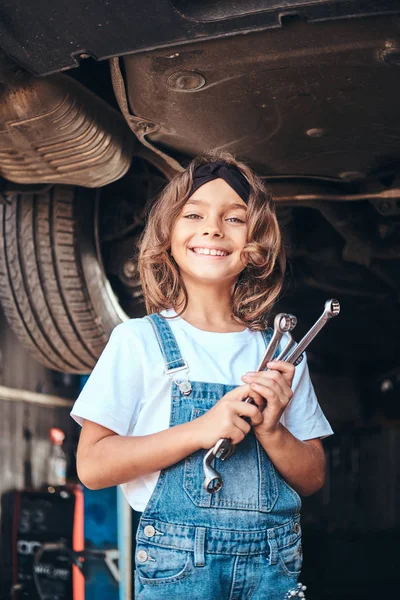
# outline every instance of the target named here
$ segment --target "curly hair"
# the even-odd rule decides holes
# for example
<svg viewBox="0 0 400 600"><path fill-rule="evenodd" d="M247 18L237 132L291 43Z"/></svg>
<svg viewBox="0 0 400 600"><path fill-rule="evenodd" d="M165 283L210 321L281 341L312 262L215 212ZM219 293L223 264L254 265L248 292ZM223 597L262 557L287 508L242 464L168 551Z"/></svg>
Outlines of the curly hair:
<svg viewBox="0 0 400 600"><path fill-rule="evenodd" d="M232 314L236 321L253 330L262 330L273 305L279 296L282 287L286 263L285 252L271 194L262 181L248 166L234 158L230 153L212 152L196 157L187 168L172 179L155 201L149 213L147 224L140 241L139 264L140 275L146 306L148 313L159 312L164 309L177 308L179 299L183 296L184 302L179 314L183 314L188 302L188 295L177 265L169 251L171 246L171 234L175 221L189 197L192 186L194 170L203 164L217 160L221 160L236 167L248 181L250 188L247 216L247 242L242 252L242 259L246 266L239 276L232 294Z"/></svg>

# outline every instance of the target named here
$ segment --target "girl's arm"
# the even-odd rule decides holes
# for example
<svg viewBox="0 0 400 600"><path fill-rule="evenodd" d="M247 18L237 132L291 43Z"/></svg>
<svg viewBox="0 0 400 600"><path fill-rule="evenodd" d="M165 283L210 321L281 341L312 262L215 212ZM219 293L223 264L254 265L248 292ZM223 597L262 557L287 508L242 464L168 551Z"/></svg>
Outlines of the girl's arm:
<svg viewBox="0 0 400 600"><path fill-rule="evenodd" d="M83 425L78 447L77 458L77 469L79 478L85 486L91 489L100 489L125 483L138 477L165 468L178 462L193 452L199 449L199 444L193 434L191 423L186 423L154 434L143 436L121 436L110 430L86 419Z"/></svg>
<svg viewBox="0 0 400 600"><path fill-rule="evenodd" d="M295 437L280 423L275 432L264 435L262 433L256 434L259 441L268 455L270 459L278 471L289 485L295 489L300 495L308 496L316 492L323 486L325 477L325 456L320 438L305 441L301 441Z"/></svg>
<svg viewBox="0 0 400 600"><path fill-rule="evenodd" d="M226 394L215 406L202 416L190 422L178 425L157 433L143 436L120 436L113 431L89 420L84 421L78 447L77 460L78 475L83 484L92 489L99 489L128 482L138 477L155 472L175 464L197 450L210 448L221 438L230 438L234 444L240 443L251 427L241 416L249 417L253 426L259 425L264 418L257 406L241 402L251 393L260 406L262 398L250 390L250 386L243 385Z"/></svg>

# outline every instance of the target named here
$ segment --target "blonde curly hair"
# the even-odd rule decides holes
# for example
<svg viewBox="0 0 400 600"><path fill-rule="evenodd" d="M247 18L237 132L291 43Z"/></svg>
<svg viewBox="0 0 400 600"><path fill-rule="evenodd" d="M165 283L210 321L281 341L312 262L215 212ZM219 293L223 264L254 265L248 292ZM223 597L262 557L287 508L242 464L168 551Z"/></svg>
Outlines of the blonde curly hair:
<svg viewBox="0 0 400 600"><path fill-rule="evenodd" d="M247 215L248 241L242 252L242 258L246 266L239 276L232 294L232 314L236 321L253 330L261 330L265 328L266 320L281 291L286 263L285 252L271 194L262 181L248 166L234 158L231 154L219 152L211 152L195 158L184 171L176 175L164 189L151 208L146 227L140 240L139 265L140 275L147 311L151 313L170 308L177 309L183 293L184 303L180 307L179 315L183 313L188 304L188 295L177 265L170 253L171 235L175 221L189 198L193 182L193 174L196 168L204 164L218 160L237 168L249 183L250 189Z"/></svg>

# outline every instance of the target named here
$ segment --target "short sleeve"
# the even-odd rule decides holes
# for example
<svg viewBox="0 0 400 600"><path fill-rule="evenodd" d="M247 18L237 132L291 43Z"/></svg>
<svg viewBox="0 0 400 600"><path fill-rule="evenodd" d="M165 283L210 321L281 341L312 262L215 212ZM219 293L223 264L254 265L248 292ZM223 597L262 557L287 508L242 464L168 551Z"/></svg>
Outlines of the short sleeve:
<svg viewBox="0 0 400 600"><path fill-rule="evenodd" d="M323 438L333 434L333 431L318 402L311 380L305 354L302 362L297 366L292 388L294 393L293 397L283 415L281 421L284 426L296 437L301 440L305 440L317 438Z"/></svg>
<svg viewBox="0 0 400 600"><path fill-rule="evenodd" d="M133 429L140 407L140 402L143 397L142 350L139 338L135 336L134 332L124 323L114 329L106 346L73 407L71 415L81 426L84 420L90 420L114 431L120 435L129 435Z"/></svg>

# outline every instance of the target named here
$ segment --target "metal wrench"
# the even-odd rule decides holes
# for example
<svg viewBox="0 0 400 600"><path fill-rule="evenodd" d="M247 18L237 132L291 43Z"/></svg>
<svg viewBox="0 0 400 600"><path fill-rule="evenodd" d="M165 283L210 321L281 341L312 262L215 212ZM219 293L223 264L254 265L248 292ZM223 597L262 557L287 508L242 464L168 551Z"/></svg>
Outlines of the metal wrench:
<svg viewBox="0 0 400 600"><path fill-rule="evenodd" d="M340 313L340 304L336 299L331 299L325 302L323 314L321 316L302 339L294 350L287 356L288 346L293 345L293 340L290 335L289 342L281 353L278 358L297 366L303 358L303 353L307 347L327 322L332 318L336 316ZM205 476L204 487L209 493L216 493L221 489L223 482L221 475L211 466L211 462L217 457L224 440L220 440L204 457L203 464Z"/></svg>
<svg viewBox="0 0 400 600"><path fill-rule="evenodd" d="M284 333L288 333L294 329L297 323L297 318L293 315L281 313L274 318L274 331L257 371L265 370L267 363L271 361L278 347Z"/></svg>
<svg viewBox="0 0 400 600"><path fill-rule="evenodd" d="M277 361L283 360L285 362L289 362L297 366L303 361L304 351L324 325L332 318L338 315L340 311L340 305L338 301L334 299L329 299L325 304L323 313L316 323L314 325L302 339L296 347L294 352L289 353L295 344L295 341L290 332L286 333L289 339L286 345L277 358Z"/></svg>
<svg viewBox="0 0 400 600"><path fill-rule="evenodd" d="M296 343L290 332L287 332L288 340L287 344L285 346L282 350L281 352L276 359L278 361L285 360L285 358L289 353L295 345ZM301 362L300 360L299 363Z"/></svg>
<svg viewBox="0 0 400 600"><path fill-rule="evenodd" d="M302 358L300 358L307 347L319 332L330 319L337 316L340 312L340 304L335 298L325 301L324 310L321 316L301 340L296 347L284 360L296 366L301 362Z"/></svg>
<svg viewBox="0 0 400 600"><path fill-rule="evenodd" d="M218 472L212 467L212 463L216 457L224 460L228 459L235 451L235 447L228 438L221 438L217 444L206 453L203 460L203 467L205 476L204 485L205 489L211 493L217 492L222 486L222 479ZM257 371L265 370L267 364L273 357L284 333L293 330L297 323L296 317L285 313L279 313L274 320L274 331ZM252 397L248 397L242 402L253 402Z"/></svg>

